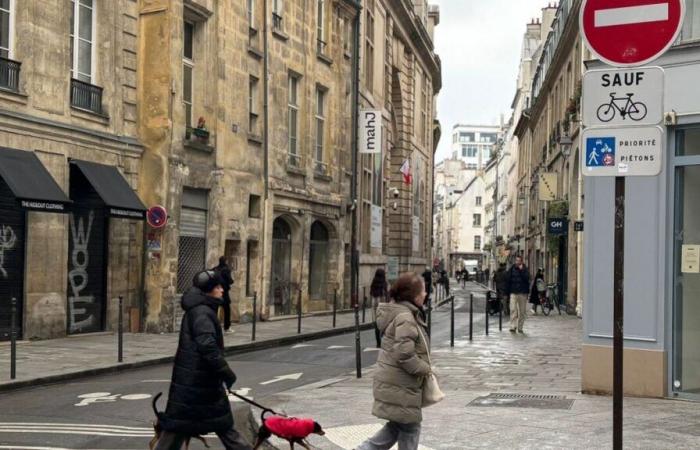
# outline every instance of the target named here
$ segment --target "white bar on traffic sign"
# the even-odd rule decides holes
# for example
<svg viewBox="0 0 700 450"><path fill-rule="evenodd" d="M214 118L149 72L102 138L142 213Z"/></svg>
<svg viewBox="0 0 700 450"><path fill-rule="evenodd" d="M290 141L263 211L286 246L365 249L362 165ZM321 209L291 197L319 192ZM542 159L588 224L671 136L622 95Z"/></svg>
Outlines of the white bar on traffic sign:
<svg viewBox="0 0 700 450"><path fill-rule="evenodd" d="M595 11L595 27L604 27L663 21L669 21L669 7L668 3L659 3L657 4L643 5L639 6L604 9Z"/></svg>

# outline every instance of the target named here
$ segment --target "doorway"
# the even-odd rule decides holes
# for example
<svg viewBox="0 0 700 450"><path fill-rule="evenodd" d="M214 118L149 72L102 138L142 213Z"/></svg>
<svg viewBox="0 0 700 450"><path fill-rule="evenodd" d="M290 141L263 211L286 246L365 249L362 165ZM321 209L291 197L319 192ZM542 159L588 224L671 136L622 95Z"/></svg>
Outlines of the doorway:
<svg viewBox="0 0 700 450"><path fill-rule="evenodd" d="M698 261L700 250L700 203L696 200L700 194L700 128L680 129L676 134L676 153L673 159L674 181L674 199L675 203L673 237L674 242L673 293L673 360L672 391L679 396L700 400L700 337L700 267Z"/></svg>
<svg viewBox="0 0 700 450"><path fill-rule="evenodd" d="M278 316L283 315L288 315L292 314L290 297L291 293L291 264L292 248L291 229L288 223L282 218L277 218L273 224L273 232L271 262L271 293L270 297L273 305L273 314Z"/></svg>

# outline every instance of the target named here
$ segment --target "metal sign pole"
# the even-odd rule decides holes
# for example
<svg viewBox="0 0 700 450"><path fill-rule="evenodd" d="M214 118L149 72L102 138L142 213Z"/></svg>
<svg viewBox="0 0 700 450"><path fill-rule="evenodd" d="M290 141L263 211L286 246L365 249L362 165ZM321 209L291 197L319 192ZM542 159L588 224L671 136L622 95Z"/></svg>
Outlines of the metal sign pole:
<svg viewBox="0 0 700 450"><path fill-rule="evenodd" d="M615 217L614 240L614 318L613 325L614 329L613 356L613 450L622 450L623 446L623 364L624 298L624 258L625 182L625 177L615 177Z"/></svg>

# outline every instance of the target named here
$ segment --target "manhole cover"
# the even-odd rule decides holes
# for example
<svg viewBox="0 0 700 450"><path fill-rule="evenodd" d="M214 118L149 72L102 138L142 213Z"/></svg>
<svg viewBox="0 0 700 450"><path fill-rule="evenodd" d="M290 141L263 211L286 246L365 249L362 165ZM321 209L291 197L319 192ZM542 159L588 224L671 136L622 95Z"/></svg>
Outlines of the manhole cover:
<svg viewBox="0 0 700 450"><path fill-rule="evenodd" d="M547 409L562 409L567 410L572 407L574 400L566 398L562 396L552 395L513 394L507 393L492 393L487 396L478 397L468 404L468 406L487 407L503 407L524 408Z"/></svg>

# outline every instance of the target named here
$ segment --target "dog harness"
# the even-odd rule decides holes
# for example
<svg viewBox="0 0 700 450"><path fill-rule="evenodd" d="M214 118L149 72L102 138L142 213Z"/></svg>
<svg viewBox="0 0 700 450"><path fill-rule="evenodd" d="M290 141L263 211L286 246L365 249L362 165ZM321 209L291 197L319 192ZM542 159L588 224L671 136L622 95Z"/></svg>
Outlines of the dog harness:
<svg viewBox="0 0 700 450"><path fill-rule="evenodd" d="M277 416L272 416L264 420L264 423L268 430L278 437L286 439L304 439L314 431L315 423L312 419L288 418Z"/></svg>

